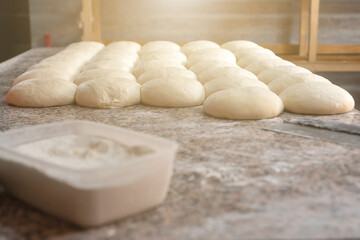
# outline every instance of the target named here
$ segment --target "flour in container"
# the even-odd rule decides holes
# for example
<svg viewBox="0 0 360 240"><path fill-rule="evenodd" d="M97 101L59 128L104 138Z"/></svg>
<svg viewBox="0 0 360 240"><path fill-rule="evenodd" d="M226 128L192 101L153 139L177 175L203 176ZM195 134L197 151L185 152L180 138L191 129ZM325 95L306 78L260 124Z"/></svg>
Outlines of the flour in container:
<svg viewBox="0 0 360 240"><path fill-rule="evenodd" d="M30 156L36 158L59 165L79 169L91 168L120 163L129 161L137 157L153 152L153 150L145 146L137 145L139 146L128 146L113 140L97 136L71 135L65 135L45 139L20 145L16 149L17 151Z"/></svg>

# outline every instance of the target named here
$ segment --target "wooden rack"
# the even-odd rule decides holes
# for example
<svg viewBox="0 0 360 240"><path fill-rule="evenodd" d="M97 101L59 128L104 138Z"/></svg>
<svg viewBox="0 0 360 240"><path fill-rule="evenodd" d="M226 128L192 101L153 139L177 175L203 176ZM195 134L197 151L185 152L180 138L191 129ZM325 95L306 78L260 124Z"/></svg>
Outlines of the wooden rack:
<svg viewBox="0 0 360 240"><path fill-rule="evenodd" d="M289 60L300 66L304 67L314 72L356 72L360 71L360 44L318 44L319 14L320 0L301 0L300 19L299 45L282 44L262 45L262 46L270 49L285 59ZM83 30L82 41L99 41L107 43L117 40L103 39L101 35L100 12L100 0L82 0L82 5L81 20L83 24Z"/></svg>

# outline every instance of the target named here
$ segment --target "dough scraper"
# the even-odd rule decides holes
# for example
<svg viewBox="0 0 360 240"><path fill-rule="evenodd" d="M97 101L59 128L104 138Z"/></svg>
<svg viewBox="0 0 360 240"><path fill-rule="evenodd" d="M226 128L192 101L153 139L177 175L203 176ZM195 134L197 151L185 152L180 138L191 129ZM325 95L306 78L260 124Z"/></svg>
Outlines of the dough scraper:
<svg viewBox="0 0 360 240"><path fill-rule="evenodd" d="M278 124L262 129L276 132L281 133L289 134L302 137L320 140L330 142L347 145L358 147L360 147L360 126L342 123L330 121L325 121L313 119L301 118L293 118L295 119L283 120L285 122Z"/></svg>

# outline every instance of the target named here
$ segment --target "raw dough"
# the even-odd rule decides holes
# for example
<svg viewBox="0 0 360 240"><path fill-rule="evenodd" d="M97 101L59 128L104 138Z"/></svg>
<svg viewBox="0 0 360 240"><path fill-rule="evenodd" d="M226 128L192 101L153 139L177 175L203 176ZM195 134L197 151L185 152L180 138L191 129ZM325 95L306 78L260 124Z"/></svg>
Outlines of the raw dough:
<svg viewBox="0 0 360 240"><path fill-rule="evenodd" d="M310 73L312 72L304 68L297 66L279 66L277 67L266 70L262 72L258 75L259 80L265 83L266 84L268 84L273 81L279 78L281 78L290 74L297 73Z"/></svg>
<svg viewBox="0 0 360 240"><path fill-rule="evenodd" d="M253 51L255 52L249 52L245 54L240 58L238 58L237 65L238 65L243 68L245 68L252 63L258 61L258 60L275 59L281 59L281 58L271 53L262 51L261 52L257 51Z"/></svg>
<svg viewBox="0 0 360 240"><path fill-rule="evenodd" d="M241 78L246 76L255 80L259 79L252 73L248 71L237 66L236 67L231 66L229 67L220 67L212 68L205 70L198 75L198 80L203 84L216 78L222 77L225 78L229 77L234 78L238 77Z"/></svg>
<svg viewBox="0 0 360 240"><path fill-rule="evenodd" d="M7 103L22 107L47 107L64 105L71 104L74 102L75 93L77 88L77 85L70 81L66 81L62 79L52 78L38 78L24 81L17 84L10 89L6 96L6 101Z"/></svg>
<svg viewBox="0 0 360 240"><path fill-rule="evenodd" d="M176 62L166 61L156 60L142 61L140 60L136 65L136 66L133 71L133 75L136 77L138 77L145 72L157 69L161 69L167 67L176 67L186 69L184 66Z"/></svg>
<svg viewBox="0 0 360 240"><path fill-rule="evenodd" d="M106 48L120 50L125 50L129 51L136 52L136 53L140 51L141 47L141 45L135 42L131 41L115 41L117 42L113 42L107 45Z"/></svg>
<svg viewBox="0 0 360 240"><path fill-rule="evenodd" d="M180 51L180 49L181 49L179 45L173 42L167 41L152 41L143 45L140 51L140 55L142 55L148 52L155 51L163 50L176 51Z"/></svg>
<svg viewBox="0 0 360 240"><path fill-rule="evenodd" d="M101 42L89 41L82 41L80 42L76 42L71 44L66 47L66 49L71 49L87 51L91 51L102 50L100 49L104 48L104 44L100 43Z"/></svg>
<svg viewBox="0 0 360 240"><path fill-rule="evenodd" d="M106 78L108 79L96 80L91 80L80 84L76 92L76 103L81 106L96 108L120 108L136 104L140 102L140 84L132 80L124 78Z"/></svg>
<svg viewBox="0 0 360 240"><path fill-rule="evenodd" d="M23 81L36 78L53 78L55 75L57 79L58 78L65 80L74 81L73 76L61 70L52 68L39 68L41 69L36 69L29 71L26 72L22 74L15 79L12 84L13 86Z"/></svg>
<svg viewBox="0 0 360 240"><path fill-rule="evenodd" d="M197 51L204 49L215 48L220 48L220 46L216 43L211 41L205 40L197 40L199 41L195 41L189 42L187 43L182 46L181 50L185 55L189 56L196 52Z"/></svg>
<svg viewBox="0 0 360 240"><path fill-rule="evenodd" d="M186 78L180 77L178 78L162 78L156 79L149 81L142 85L141 90L141 94L142 102L147 105L162 107L188 107L200 105L202 104L205 98L205 94L203 86L197 81L190 78Z"/></svg>
<svg viewBox="0 0 360 240"><path fill-rule="evenodd" d="M158 50L160 51L146 53L141 56L141 61L155 60L166 61L177 62L182 65L185 65L187 58L184 54L178 51L174 51Z"/></svg>
<svg viewBox="0 0 360 240"><path fill-rule="evenodd" d="M258 75L262 72L268 69L273 68L279 66L287 66L292 65L290 66L294 66L296 65L288 61L281 59L260 59L248 65L245 69L252 72L256 75Z"/></svg>
<svg viewBox="0 0 360 240"><path fill-rule="evenodd" d="M306 83L300 83L292 86L283 91L280 95L280 97L284 103L286 110L290 112L302 114L313 114L317 115L330 114L336 114L345 113L351 111L354 107L355 103L353 97L345 90L337 86L330 83L324 82L308 82Z"/></svg>
<svg viewBox="0 0 360 240"><path fill-rule="evenodd" d="M112 60L101 60L97 61L94 61L90 62L84 66L83 71L86 71L92 69L106 69L110 71L115 70L119 70L127 72L131 72L133 68L133 64L130 63L125 61L123 62L116 62Z"/></svg>
<svg viewBox="0 0 360 240"><path fill-rule="evenodd" d="M68 62L62 60L58 60L58 61L45 62L41 62L30 67L27 71L30 71L40 69L46 69L50 68L55 69L60 69L66 74L73 76L77 75L81 70L81 68L83 65L84 64L75 65Z"/></svg>
<svg viewBox="0 0 360 240"><path fill-rule="evenodd" d="M235 88L219 91L209 96L205 101L203 106L205 113L218 118L236 119L240 120L261 119L276 117L283 111L283 104L280 98L272 92L264 88L256 87L249 87L245 88Z"/></svg>
<svg viewBox="0 0 360 240"><path fill-rule="evenodd" d="M136 81L136 78L130 73L125 71L117 70L112 70L110 71L106 69L91 69L82 72L78 75L74 82L75 84L79 85L84 82L91 80L97 79L116 78L125 78L131 80Z"/></svg>
<svg viewBox="0 0 360 240"><path fill-rule="evenodd" d="M225 49L217 48L209 48L211 49L206 49L200 50L194 53L190 56L188 58L186 65L188 67L190 67L199 62L205 60L220 60L226 62L236 62L236 58L234 54L231 52Z"/></svg>
<svg viewBox="0 0 360 240"><path fill-rule="evenodd" d="M255 46L257 47L246 48L240 49L234 52L234 54L238 60L250 54L251 55L257 54L262 56L263 55L271 55L275 56L275 53L268 49L266 49L260 46Z"/></svg>
<svg viewBox="0 0 360 240"><path fill-rule="evenodd" d="M278 95L287 88L291 86L299 83L312 82L326 82L330 83L330 81L323 77L315 74L309 73L295 73L287 75L286 75L279 78L273 81L268 85L271 90L272 91Z"/></svg>
<svg viewBox="0 0 360 240"><path fill-rule="evenodd" d="M250 41L244 40L236 40L234 41L230 41L225 43L221 45L221 47L228 50L232 52L234 52L240 49L249 48L256 46L259 46L255 43Z"/></svg>
<svg viewBox="0 0 360 240"><path fill-rule="evenodd" d="M122 52L108 51L108 49L106 48L93 58L92 61L103 61L103 60L107 61L122 62L127 64L128 65L134 65L135 62L139 59L139 55L138 54Z"/></svg>
<svg viewBox="0 0 360 240"><path fill-rule="evenodd" d="M177 77L175 78L182 77L191 78L195 80L197 80L197 76L193 72L183 68L173 67L165 67L167 68L158 69L150 71L148 71L140 75L139 79L138 77L138 81L141 85L151 80L159 78L170 78Z"/></svg>
<svg viewBox="0 0 360 240"><path fill-rule="evenodd" d="M267 89L269 89L267 85L260 81L256 80L251 77L245 76L241 77L237 76L238 77L221 77L213 79L204 85L206 96L207 97L212 94L219 91L238 87L259 87Z"/></svg>
<svg viewBox="0 0 360 240"><path fill-rule="evenodd" d="M210 68L222 67L229 66L235 66L237 67L236 63L232 62L227 62L219 60L204 60L195 64L188 69L198 75L202 73L204 71Z"/></svg>

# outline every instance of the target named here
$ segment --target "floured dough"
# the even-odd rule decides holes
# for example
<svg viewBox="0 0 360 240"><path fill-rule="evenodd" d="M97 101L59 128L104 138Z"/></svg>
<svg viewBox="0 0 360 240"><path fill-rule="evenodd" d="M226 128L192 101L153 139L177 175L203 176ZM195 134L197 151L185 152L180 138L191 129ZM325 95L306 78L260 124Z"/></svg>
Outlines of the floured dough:
<svg viewBox="0 0 360 240"><path fill-rule="evenodd" d="M143 45L140 51L140 55L142 55L148 52L155 51L163 50L176 51L180 51L180 49L181 49L179 45L173 42L167 41L152 41Z"/></svg>
<svg viewBox="0 0 360 240"><path fill-rule="evenodd" d="M193 72L183 68L173 67L166 67L166 68L151 70L153 71L148 71L140 75L138 79L138 83L143 84L151 80L159 78L163 78L167 79L175 77L177 78L180 77L191 78L195 80L197 80L197 76Z"/></svg>
<svg viewBox="0 0 360 240"><path fill-rule="evenodd" d="M345 90L337 86L327 82L309 82L305 83L300 83L292 86L284 90L280 95L280 97L284 103L286 110L290 112L302 114L312 114L316 115L331 114L336 114L345 113L351 111L354 107L355 103L353 97Z"/></svg>
<svg viewBox="0 0 360 240"><path fill-rule="evenodd" d="M268 85L271 90L272 91L278 95L287 88L291 86L299 83L312 82L326 82L330 83L330 81L323 77L315 74L309 73L295 73L287 75L286 75L277 79L273 81Z"/></svg>
<svg viewBox="0 0 360 240"><path fill-rule="evenodd" d="M203 84L216 78L222 77L223 78L228 78L226 77L234 78L238 77L240 78L244 77L253 78L254 80L258 80L258 78L252 73L248 71L237 66L232 66L228 67L222 67L210 68L206 70L205 70L198 75L198 80Z"/></svg>
<svg viewBox="0 0 360 240"><path fill-rule="evenodd" d="M177 62L182 65L185 65L187 58L184 54L178 51L172 51L162 50L160 51L152 52L144 54L141 57L141 61L154 60L166 61Z"/></svg>
<svg viewBox="0 0 360 240"><path fill-rule="evenodd" d="M268 69L273 68L279 66L287 66L292 65L290 66L294 66L296 65L288 61L281 59L264 59L266 60L260 59L248 65L245 69L252 72L256 75L258 75L262 72Z"/></svg>
<svg viewBox="0 0 360 240"><path fill-rule="evenodd" d="M207 97L212 94L219 91L238 87L259 87L267 89L269 89L267 85L260 81L259 81L247 76L242 76L244 77L220 77L212 80L208 82L204 85L206 97Z"/></svg>
<svg viewBox="0 0 360 240"><path fill-rule="evenodd" d="M36 69L29 71L26 72L22 74L15 79L12 84L13 86L23 81L36 78L53 78L55 75L57 79L58 78L65 80L73 81L74 80L72 75L69 75L68 73L61 71L63 70L52 68L44 68L40 69Z"/></svg>
<svg viewBox="0 0 360 240"><path fill-rule="evenodd" d="M250 55L254 55L256 54L262 56L267 55L271 55L275 56L275 53L268 49L266 49L260 46L255 46L257 47L246 48L240 49L235 51L234 54L238 60L250 54Z"/></svg>
<svg viewBox="0 0 360 240"><path fill-rule="evenodd" d="M205 60L220 60L226 62L236 62L236 58L234 54L231 52L225 49L217 48L209 48L211 49L206 49L200 50L194 53L190 56L188 58L186 65L188 67L190 67L199 62Z"/></svg>
<svg viewBox="0 0 360 240"><path fill-rule="evenodd" d="M205 113L214 117L240 120L262 119L275 117L282 113L284 107L280 98L271 91L264 88L256 87L248 87L246 88L235 88L219 91L209 96L205 101L203 107Z"/></svg>
<svg viewBox="0 0 360 240"><path fill-rule="evenodd" d="M133 68L133 66L130 62L124 61L120 62L116 62L112 60L98 60L100 61L96 61L90 62L84 66L83 71L86 71L92 69L107 69L110 71L115 70L119 70L127 72L131 72Z"/></svg>
<svg viewBox="0 0 360 240"><path fill-rule="evenodd" d="M81 106L96 108L120 108L136 104L140 102L140 84L132 80L124 78L106 78L108 79L96 80L91 80L80 84L76 92L76 103Z"/></svg>
<svg viewBox="0 0 360 240"><path fill-rule="evenodd" d="M279 66L274 68L268 69L262 72L258 75L259 80L267 84L277 79L281 78L290 74L297 73L310 73L312 72L304 68L297 66Z"/></svg>
<svg viewBox="0 0 360 240"><path fill-rule="evenodd" d="M141 90L141 94L142 102L147 105L162 107L188 107L200 105L202 104L205 98L205 94L203 86L197 81L193 79L189 78L162 78L149 81L142 85Z"/></svg>
<svg viewBox="0 0 360 240"><path fill-rule="evenodd" d="M132 73L136 77L138 77L145 72L157 69L161 69L167 67L176 67L186 69L185 67L177 62L166 61L156 60L142 61L140 60L136 65Z"/></svg>
<svg viewBox="0 0 360 240"><path fill-rule="evenodd" d="M225 43L221 45L221 47L226 49L232 52L234 52L240 49L249 48L257 46L259 46L255 43L250 41L244 40L236 40L234 41L230 41Z"/></svg>
<svg viewBox="0 0 360 240"><path fill-rule="evenodd" d="M127 65L132 65L139 59L139 55L135 53L131 53L114 51L107 51L110 50L106 47L107 48L102 51L92 59L92 62L97 61L110 61L119 62L119 64L123 63Z"/></svg>
<svg viewBox="0 0 360 240"><path fill-rule="evenodd" d="M91 80L97 79L116 78L125 78L131 80L136 81L136 79L131 73L119 70L112 70L110 71L106 69L91 69L80 73L77 77L74 82L75 84L79 85L84 82Z"/></svg>
<svg viewBox="0 0 360 240"><path fill-rule="evenodd" d="M75 94L77 87L73 82L55 78L39 78L37 79L32 79L21 82L12 87L6 95L6 99L7 103L22 107L48 107L72 104L74 101Z"/></svg>
<svg viewBox="0 0 360 240"><path fill-rule="evenodd" d="M218 44L214 42L206 40L199 40L197 41L188 42L182 46L181 50L185 55L189 56L196 52L197 51L204 49L215 48L220 48Z"/></svg>
<svg viewBox="0 0 360 240"><path fill-rule="evenodd" d="M106 46L108 48L119 50L126 50L134 52L139 52L141 48L141 45L135 42L131 41L116 41L111 43Z"/></svg>
<svg viewBox="0 0 360 240"><path fill-rule="evenodd" d="M261 50L260 52L258 51L250 52L246 53L241 57L241 59L239 55L237 63L240 67L245 68L252 63L258 61L258 60L275 59L281 59L281 58L271 53L265 52Z"/></svg>
<svg viewBox="0 0 360 240"><path fill-rule="evenodd" d="M204 71L210 68L222 67L229 66L236 66L237 68L237 64L233 62L227 62L219 60L204 60L195 64L188 69L198 75L202 73Z"/></svg>
<svg viewBox="0 0 360 240"><path fill-rule="evenodd" d="M77 74L81 71L81 66L82 68L83 64L79 65L74 65L66 61L59 59L60 60L49 62L45 62L47 61L41 62L30 67L27 71L31 71L39 69L46 69L50 68L55 69L60 69L66 74L73 76Z"/></svg>

